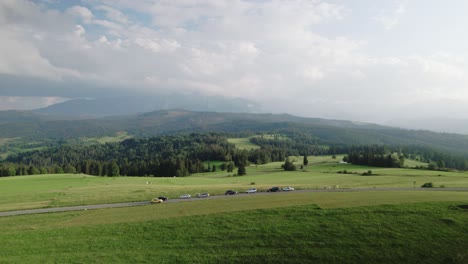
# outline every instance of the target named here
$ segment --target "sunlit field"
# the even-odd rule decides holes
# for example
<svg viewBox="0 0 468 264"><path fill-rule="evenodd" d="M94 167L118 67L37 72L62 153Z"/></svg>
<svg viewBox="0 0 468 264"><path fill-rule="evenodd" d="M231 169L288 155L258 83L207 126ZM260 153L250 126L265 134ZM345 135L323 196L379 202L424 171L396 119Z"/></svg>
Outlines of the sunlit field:
<svg viewBox="0 0 468 264"><path fill-rule="evenodd" d="M340 164L330 157L309 157L310 164L302 170L287 172L281 169L281 163L277 162L264 165L252 165L247 168L247 176L236 176L235 171L231 173L224 171L197 174L187 177L166 177L162 178L148 177L100 177L77 174L45 175L24 176L0 178L0 211L62 206L139 201L148 200L156 196L164 195L174 199L185 192L194 195L201 192L209 192L213 195L222 194L229 189L242 192L251 187L264 191L273 186L292 186L297 189L360 188L380 188L384 187L417 188L427 182L432 182L435 187L468 187L468 173L448 172L408 169L375 168L345 164ZM361 173L372 170L372 176L362 176ZM302 161L302 157L296 157L298 163ZM348 174L340 173L346 170Z"/></svg>
<svg viewBox="0 0 468 264"><path fill-rule="evenodd" d="M333 193L296 193L292 192L258 196L239 196L216 200L200 200L135 207L7 217L0 218L0 239L6 246L0 252L0 258L4 263L49 262L100 263L104 262L121 263L137 262L144 263L195 263L244 262L267 263L300 263L311 260L326 263L467 263L468 223L467 211L458 206L468 204L466 193L448 192Z"/></svg>
<svg viewBox="0 0 468 264"><path fill-rule="evenodd" d="M23 176L0 178L0 210L4 211L35 208L148 200L161 194L174 199L183 193L194 194L207 191L213 194L221 194L228 189L243 191L253 186L261 190L274 186L293 186L297 189L350 188L371 188L361 192L287 192L258 195L239 194L218 199L200 199L194 198L177 203L165 203L131 207L0 217L0 240L7 246L0 251L0 261L6 263L44 262L49 263L130 263L217 263L221 262L298 263L309 261L328 263L444 263L465 263L468 259L468 219L467 215L468 193L461 191L413 191L414 181L418 187L425 182L452 187L468 187L468 177L466 173L402 169L373 168L339 163L330 157L310 157L311 164L302 170L290 172L282 171L280 162L248 167L246 176L234 176L234 173L220 172L203 173L181 178L125 177L99 177L76 174ZM402 187L411 189L402 191L372 191L372 187ZM360 174L372 170L371 177ZM298 163L303 157L290 157ZM339 173L345 170L350 174Z"/></svg>

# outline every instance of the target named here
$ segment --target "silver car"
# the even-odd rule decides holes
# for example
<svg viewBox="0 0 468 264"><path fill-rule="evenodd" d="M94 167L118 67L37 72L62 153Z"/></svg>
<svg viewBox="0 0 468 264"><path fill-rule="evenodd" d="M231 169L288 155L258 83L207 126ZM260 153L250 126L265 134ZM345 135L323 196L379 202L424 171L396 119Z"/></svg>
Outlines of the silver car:
<svg viewBox="0 0 468 264"><path fill-rule="evenodd" d="M209 193L200 193L196 195L198 196L196 197L201 198L205 198L210 196Z"/></svg>
<svg viewBox="0 0 468 264"><path fill-rule="evenodd" d="M191 195L189 194L184 194L179 197L181 199L187 199L191 198Z"/></svg>
<svg viewBox="0 0 468 264"><path fill-rule="evenodd" d="M257 191L257 189L255 188L251 188L247 190L246 193L256 193Z"/></svg>

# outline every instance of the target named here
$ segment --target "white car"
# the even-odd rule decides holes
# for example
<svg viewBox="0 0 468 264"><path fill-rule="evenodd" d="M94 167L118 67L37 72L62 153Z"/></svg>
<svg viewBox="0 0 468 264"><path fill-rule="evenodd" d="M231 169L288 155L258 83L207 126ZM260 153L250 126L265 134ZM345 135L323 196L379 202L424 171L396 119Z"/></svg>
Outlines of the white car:
<svg viewBox="0 0 468 264"><path fill-rule="evenodd" d="M295 189L293 187L289 186L282 189L284 191L294 191Z"/></svg>
<svg viewBox="0 0 468 264"><path fill-rule="evenodd" d="M187 199L191 198L191 195L189 194L184 194L179 197L181 199Z"/></svg>
<svg viewBox="0 0 468 264"><path fill-rule="evenodd" d="M257 191L257 189L255 188L251 188L247 190L246 193L256 193Z"/></svg>
<svg viewBox="0 0 468 264"><path fill-rule="evenodd" d="M205 198L210 196L209 193L200 193L196 195L198 196L196 197L201 198Z"/></svg>

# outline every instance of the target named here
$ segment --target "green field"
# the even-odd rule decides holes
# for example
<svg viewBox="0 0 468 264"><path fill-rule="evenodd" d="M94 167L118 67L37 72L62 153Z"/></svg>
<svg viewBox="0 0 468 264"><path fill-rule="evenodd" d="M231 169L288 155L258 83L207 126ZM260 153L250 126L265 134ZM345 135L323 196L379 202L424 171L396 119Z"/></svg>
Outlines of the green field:
<svg viewBox="0 0 468 264"><path fill-rule="evenodd" d="M428 163L418 161L414 160L406 159L404 165L405 167L414 168L418 166L421 167L427 167L428 165Z"/></svg>
<svg viewBox="0 0 468 264"><path fill-rule="evenodd" d="M111 143L120 142L126 139L132 138L133 136L129 134L127 133L129 132L116 132L113 136L109 136L97 137L89 138L91 137L80 138L81 143L92 144L100 144Z"/></svg>
<svg viewBox="0 0 468 264"><path fill-rule="evenodd" d="M405 169L374 168L344 164L339 164L330 157L309 157L310 164L302 171L287 172L281 169L281 162L272 163L264 165L252 165L247 168L247 175L239 176L223 171L196 174L188 177L167 177L163 178L145 177L100 177L76 174L21 176L0 178L0 211L78 205L148 200L159 195L165 195L171 198L177 197L184 193L194 194L202 192L209 192L213 194L223 194L226 190L231 189L241 192L251 187L255 187L260 190L265 190L273 186L292 186L298 189L320 189L337 187L346 188L401 187L408 188L418 187L427 182L431 182L437 187L468 187L468 173L431 171L425 170ZM365 177L360 174L371 169L374 175ZM337 172L345 170L353 174L341 174ZM301 156L296 159L302 161Z"/></svg>
<svg viewBox="0 0 468 264"><path fill-rule="evenodd" d="M250 150L254 149L258 149L261 147L252 143L251 143L249 138L228 138L228 142L236 145L236 148L241 149Z"/></svg>
<svg viewBox="0 0 468 264"><path fill-rule="evenodd" d="M228 138L228 142L236 145L236 148L241 149L250 150L254 149L258 149L261 147L257 145L250 142L251 137L247 138L245 137L243 138ZM272 139L281 140L288 140L288 137L282 135L264 134L265 135L253 136L256 137L261 137L267 139L274 140Z"/></svg>
<svg viewBox="0 0 468 264"><path fill-rule="evenodd" d="M468 263L468 210L457 206L468 205L468 193L449 191L409 191L324 192L288 192L259 195L238 195L212 200L194 198L183 202L108 209L0 217L0 241L5 245L0 252L0 263L188 263L379 263ZM287 172L280 169L281 162L247 167L247 176L238 176L225 172L203 173L181 178L124 177L102 177L74 174L23 176L0 178L0 211L35 208L148 200L155 196L166 195L173 199L183 193L193 194L208 191L212 194L221 194L228 189L242 191L253 186L263 190L274 185L317 189L337 185L341 188L376 187L413 187L414 181L420 185L425 182L452 187L468 187L468 173L401 169L375 168L338 163L334 158L323 157L309 157L310 164L303 171ZM303 157L290 157L299 164ZM357 174L339 174L343 169ZM361 176L370 169L373 176Z"/></svg>
<svg viewBox="0 0 468 264"><path fill-rule="evenodd" d="M23 139L19 138L0 138L0 148L1 146L2 150L0 153L0 159L4 159L11 155L17 154L19 153L45 149L47 144L44 142L37 142L31 141L25 142Z"/></svg>
<svg viewBox="0 0 468 264"><path fill-rule="evenodd" d="M0 217L0 240L7 246L0 250L1 263L111 263L220 263L302 263L307 262L326 263L465 263L468 259L468 212L456 206L468 204L466 193L448 192L390 192L386 193L286 193L261 196L233 197L228 199L187 201L182 203L153 205L136 207L8 217ZM410 201L454 201L449 202L401 204Z"/></svg>

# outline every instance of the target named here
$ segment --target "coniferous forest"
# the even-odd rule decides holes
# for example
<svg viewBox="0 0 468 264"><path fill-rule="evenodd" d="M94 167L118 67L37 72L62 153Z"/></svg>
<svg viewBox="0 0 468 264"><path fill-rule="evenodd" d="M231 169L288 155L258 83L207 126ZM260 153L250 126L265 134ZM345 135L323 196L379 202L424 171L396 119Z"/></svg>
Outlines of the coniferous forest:
<svg viewBox="0 0 468 264"><path fill-rule="evenodd" d="M321 145L319 139L297 131L282 138L265 138L261 135L249 134L236 135L218 133L186 134L137 139L127 139L121 142L83 146L79 144L63 144L43 150L22 153L10 156L0 164L0 176L30 175L52 173L82 173L99 176L153 176L157 177L172 176L181 177L200 172L212 171L213 167L206 163L210 161L223 162L220 169L232 172L235 166L246 166L250 164L263 164L276 161L284 161L289 156L345 154L344 160L352 164L382 167L403 167L407 158L429 163L428 169L453 169L464 170L468 169L468 162L466 157L442 152L423 146L370 145L362 146L355 146L339 145L331 146ZM250 142L260 147L252 150L244 150L236 148L234 144L228 142L228 136L241 136L250 137Z"/></svg>

